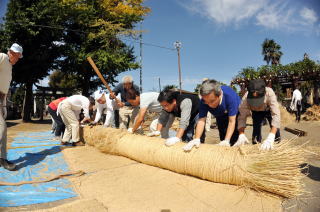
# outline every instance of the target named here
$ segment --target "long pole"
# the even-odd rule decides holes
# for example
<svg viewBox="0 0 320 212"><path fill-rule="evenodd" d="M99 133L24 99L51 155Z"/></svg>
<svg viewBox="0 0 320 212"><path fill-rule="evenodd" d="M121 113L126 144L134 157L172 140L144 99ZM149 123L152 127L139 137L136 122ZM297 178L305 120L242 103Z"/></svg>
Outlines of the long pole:
<svg viewBox="0 0 320 212"><path fill-rule="evenodd" d="M180 58L180 48L177 48L178 56L178 62L179 76L179 83L180 95L182 92L182 86L181 73Z"/></svg>
<svg viewBox="0 0 320 212"><path fill-rule="evenodd" d="M175 44L174 45L177 51L178 55L178 63L179 79L179 83L180 95L182 92L182 85L181 72L180 57L180 50L182 45L181 42L177 41L173 43Z"/></svg>
<svg viewBox="0 0 320 212"><path fill-rule="evenodd" d="M142 86L142 21L140 24L140 37L139 35L140 39L140 93L142 93L142 89L143 91Z"/></svg>
<svg viewBox="0 0 320 212"><path fill-rule="evenodd" d="M113 93L113 92L108 84L99 70L95 64L91 57L87 57L88 62L89 62L93 69L96 73L102 82L106 87L110 93L111 94L115 95ZM116 102L118 103L122 102L117 98L115 97Z"/></svg>
<svg viewBox="0 0 320 212"><path fill-rule="evenodd" d="M159 84L159 94L161 91L161 87L160 78L160 76L158 80Z"/></svg>

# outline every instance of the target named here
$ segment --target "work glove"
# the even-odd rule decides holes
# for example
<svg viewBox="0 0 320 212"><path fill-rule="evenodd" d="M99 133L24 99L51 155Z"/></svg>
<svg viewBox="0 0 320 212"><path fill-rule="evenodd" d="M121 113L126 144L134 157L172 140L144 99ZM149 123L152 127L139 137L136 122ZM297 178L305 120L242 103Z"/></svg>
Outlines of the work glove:
<svg viewBox="0 0 320 212"><path fill-rule="evenodd" d="M171 146L180 141L180 138L176 137L170 137L172 138L168 138L165 143L166 146Z"/></svg>
<svg viewBox="0 0 320 212"><path fill-rule="evenodd" d="M155 135L155 137L160 135L161 134L160 131L153 131L149 133L147 133L148 138L149 137L154 137Z"/></svg>
<svg viewBox="0 0 320 212"><path fill-rule="evenodd" d="M271 133L269 133L268 136L263 142L260 148L262 150L269 150L273 149L273 146L275 138L275 134Z"/></svg>
<svg viewBox="0 0 320 212"><path fill-rule="evenodd" d="M127 132L128 131L129 134L130 132L132 135L133 132L133 128L128 128Z"/></svg>
<svg viewBox="0 0 320 212"><path fill-rule="evenodd" d="M199 148L200 144L200 139L194 139L190 141L185 145L184 144L183 149L186 153L187 152L191 151L194 146L197 148Z"/></svg>
<svg viewBox="0 0 320 212"><path fill-rule="evenodd" d="M98 124L94 122L91 122L88 124L90 127L91 128L96 125Z"/></svg>
<svg viewBox="0 0 320 212"><path fill-rule="evenodd" d="M230 140L226 140L226 139L222 141L217 145L222 146L226 146L230 147Z"/></svg>
<svg viewBox="0 0 320 212"><path fill-rule="evenodd" d="M242 134L240 134L237 141L234 145L235 146L240 146L245 144L249 144L249 141L243 132Z"/></svg>
<svg viewBox="0 0 320 212"><path fill-rule="evenodd" d="M5 106L2 107L3 119L6 119L7 115L7 107Z"/></svg>

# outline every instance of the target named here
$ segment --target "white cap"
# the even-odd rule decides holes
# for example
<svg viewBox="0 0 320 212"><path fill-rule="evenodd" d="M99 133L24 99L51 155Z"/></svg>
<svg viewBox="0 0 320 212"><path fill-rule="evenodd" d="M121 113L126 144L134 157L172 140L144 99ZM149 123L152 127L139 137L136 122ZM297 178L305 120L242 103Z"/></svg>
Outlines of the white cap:
<svg viewBox="0 0 320 212"><path fill-rule="evenodd" d="M98 90L94 92L94 99L96 100L100 99L105 92L103 91L105 90Z"/></svg>
<svg viewBox="0 0 320 212"><path fill-rule="evenodd" d="M15 43L10 47L10 50L16 53L20 53L21 54L20 58L22 58L23 57L22 52L23 54L23 49L19 44Z"/></svg>

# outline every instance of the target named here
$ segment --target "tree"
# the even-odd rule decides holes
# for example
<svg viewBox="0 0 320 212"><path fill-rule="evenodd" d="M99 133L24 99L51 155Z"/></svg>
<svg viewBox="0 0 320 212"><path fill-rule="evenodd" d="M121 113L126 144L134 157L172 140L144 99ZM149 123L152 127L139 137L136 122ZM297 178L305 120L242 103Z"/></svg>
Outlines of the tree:
<svg viewBox="0 0 320 212"><path fill-rule="evenodd" d="M272 39L265 39L265 40L262 45L262 54L264 57L264 61L266 61L268 66L269 65L270 61L272 65L276 65L280 64L281 55L282 57L283 53L280 51L281 47L279 44L278 44Z"/></svg>
<svg viewBox="0 0 320 212"><path fill-rule="evenodd" d="M61 30L51 30L46 27L42 27L42 25L49 26L54 26L61 25L64 18L59 2L55 0L13 0L8 3L4 24L1 29L1 34L4 35L0 37L1 43L3 48L7 48L14 42L21 44L24 50L23 57L13 68L13 82L22 86L20 87L25 87L25 94L23 110L23 121L30 121L33 102L32 95L32 88L34 84L48 75L49 70L55 66L54 60L60 56L60 47L53 42L58 40L62 37L63 31Z"/></svg>
<svg viewBox="0 0 320 212"><path fill-rule="evenodd" d="M72 90L77 88L80 86L78 82L79 80L78 76L74 74L70 73L64 73L60 71L57 70L50 74L49 79L49 86L53 88L59 88L68 89Z"/></svg>
<svg viewBox="0 0 320 212"><path fill-rule="evenodd" d="M79 78L80 86L84 95L88 94L90 90L94 89L102 83L96 76L86 58L91 56L100 70L102 74L110 84L116 83L115 78L121 72L139 68L139 64L135 60L133 48L125 44L120 38L121 35L134 35L134 28L135 24L141 21L145 15L149 12L148 8L142 6L143 0L129 0L125 1L113 0L63 0L63 6L68 14L68 18L64 23L64 27L66 31L62 40L65 42L63 59L59 63L61 71L67 73L75 73Z"/></svg>

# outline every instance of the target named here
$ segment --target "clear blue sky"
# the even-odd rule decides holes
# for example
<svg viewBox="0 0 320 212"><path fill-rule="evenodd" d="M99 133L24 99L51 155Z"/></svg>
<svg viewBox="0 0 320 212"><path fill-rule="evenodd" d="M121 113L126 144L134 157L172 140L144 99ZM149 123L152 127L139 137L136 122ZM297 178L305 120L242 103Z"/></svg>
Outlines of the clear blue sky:
<svg viewBox="0 0 320 212"><path fill-rule="evenodd" d="M285 64L301 60L305 52L314 60L320 60L320 0L254 0L147 0L145 4L153 10L145 19L142 29L146 31L143 36L143 42L155 44L172 48L174 41L178 40L182 42L181 57L181 63L183 83L182 88L188 90L193 90L196 84L201 82L203 77L212 78L228 83L243 68L249 66L257 67L265 63L261 54L261 45L265 38L273 39L281 45L283 54L280 63ZM158 89L158 77L161 77L161 85L172 84L178 84L177 52L150 46L143 46L143 88L145 92L154 89ZM124 74L131 74L139 85L139 69L119 75L119 81ZM0 0L0 15L3 15L3 7L6 0ZM139 56L139 45L132 42L127 42L135 46L136 55Z"/></svg>

